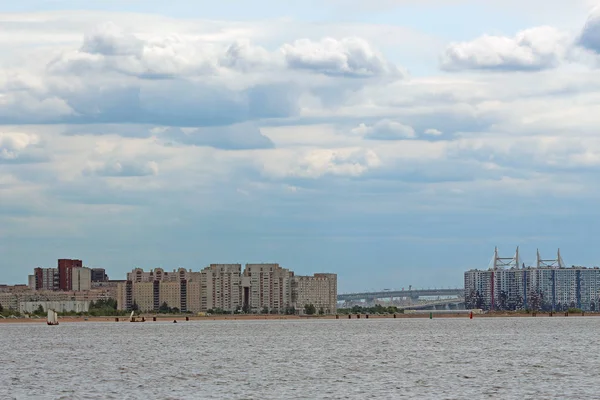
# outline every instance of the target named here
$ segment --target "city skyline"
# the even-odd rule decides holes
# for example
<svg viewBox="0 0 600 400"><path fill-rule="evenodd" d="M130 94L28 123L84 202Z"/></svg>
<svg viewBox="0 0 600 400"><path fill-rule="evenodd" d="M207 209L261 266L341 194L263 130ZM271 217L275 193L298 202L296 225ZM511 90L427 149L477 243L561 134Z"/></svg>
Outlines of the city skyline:
<svg viewBox="0 0 600 400"><path fill-rule="evenodd" d="M559 267L564 269L573 267L586 268L598 268L597 264L587 265L567 263L562 259L561 250L553 249L553 252L540 252L539 247L533 252L528 249L524 252L522 246L516 246L516 251L511 252L506 249L499 249L495 247L493 252L489 252L490 257L487 263L482 263L477 266L468 267L463 270L460 277L461 283L453 286L433 283L421 286L411 284L406 280L402 282L390 282L384 287L366 287L356 290L339 290L340 294L348 293L375 292L385 290L407 290L411 288L415 290L437 288L455 288L464 287L462 274L465 270L486 271L494 269L494 260L498 260L497 269L515 268L543 266L551 268ZM122 273L116 273L102 266L92 266L78 259L58 259L59 268L62 261L78 262L78 265L94 270L103 270L106 280L110 276L116 277L113 281L127 280L132 270L144 270L148 267L150 271L159 269L171 274L182 269L188 271L196 271L211 265L248 265L257 264L252 262L206 263L200 263L192 267L187 267L180 265L170 267L162 266L134 266ZM18 282L3 282L0 276L0 285L28 284L22 280ZM38 264L34 269L55 269L58 274L58 268ZM271 264L271 262L260 262L259 264ZM528 257L534 255L533 261ZM543 264L547 261L548 265Z"/></svg>
<svg viewBox="0 0 600 400"><path fill-rule="evenodd" d="M339 274L339 292L430 286L459 287L465 270L486 267L493 246L508 250L519 244L532 261L537 247L544 255L561 247L568 265L600 265L595 245L600 229L590 222L598 216L600 145L596 92L600 84L600 10L598 1L487 0L485 7L475 0L376 0L369 2L330 0L285 4L271 0L207 2L24 1L2 5L0 20L6 33L0 60L0 282L19 284L32 268L64 256L82 259L91 267L105 268L115 278L136 266L192 269L214 260L276 262L302 275L321 270Z"/></svg>

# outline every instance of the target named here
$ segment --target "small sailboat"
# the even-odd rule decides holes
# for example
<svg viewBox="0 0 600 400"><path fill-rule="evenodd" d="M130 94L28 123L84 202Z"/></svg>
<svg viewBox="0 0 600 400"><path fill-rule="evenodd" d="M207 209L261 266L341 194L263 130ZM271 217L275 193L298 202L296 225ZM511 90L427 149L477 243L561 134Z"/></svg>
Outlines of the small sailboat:
<svg viewBox="0 0 600 400"><path fill-rule="evenodd" d="M58 315L56 311L51 309L48 309L47 314L47 325L59 325L58 319Z"/></svg>
<svg viewBox="0 0 600 400"><path fill-rule="evenodd" d="M137 319L134 315L135 311L132 311L131 315L130 316L130 322L145 322L145 317L141 317L141 319Z"/></svg>

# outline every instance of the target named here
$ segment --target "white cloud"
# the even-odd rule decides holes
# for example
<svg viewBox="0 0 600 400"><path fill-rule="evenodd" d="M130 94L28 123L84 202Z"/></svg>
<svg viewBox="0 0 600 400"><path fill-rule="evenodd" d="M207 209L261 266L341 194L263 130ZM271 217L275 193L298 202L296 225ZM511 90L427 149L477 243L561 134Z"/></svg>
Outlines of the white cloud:
<svg viewBox="0 0 600 400"><path fill-rule="evenodd" d="M307 39L300 39L291 44L285 44L281 48L289 68L307 70L334 76L367 77L390 75L401 77L402 73L400 69L386 60L382 54L373 49L369 43L359 38L346 38L339 40L332 38L325 38L318 42Z"/></svg>
<svg viewBox="0 0 600 400"><path fill-rule="evenodd" d="M399 122L387 119L383 119L370 126L363 123L360 124L351 130L352 133L369 139L380 140L395 140L415 138L416 136L415 130L411 127L403 124Z"/></svg>
<svg viewBox="0 0 600 400"><path fill-rule="evenodd" d="M428 129L427 128L424 132L424 134L432 136L441 136L442 134L442 132L436 129L432 128Z"/></svg>
<svg viewBox="0 0 600 400"><path fill-rule="evenodd" d="M350 177L358 177L373 169L381 167L381 160L373 150L365 148L339 148L337 149L317 149L294 151L285 150L279 151L275 150L263 155L262 159L259 163L259 168L268 176L279 179L294 178L304 178L315 179L327 176Z"/></svg>
<svg viewBox="0 0 600 400"><path fill-rule="evenodd" d="M542 26L521 31L514 37L497 36L485 35L470 42L454 43L447 47L441 59L441 68L448 71L473 70L522 71L537 71L556 67L562 60L565 55L569 45L569 36L555 28L547 26Z"/></svg>
<svg viewBox="0 0 600 400"><path fill-rule="evenodd" d="M600 166L598 73L579 65L576 73L562 68L547 70L564 57L560 31L527 30L514 38L497 37L459 47L457 59L470 73L432 75L427 68L437 66L434 61L408 80L391 61L405 57L393 46L431 49L444 38L420 42L425 35L402 36L402 27L325 24L309 31L304 24L291 22L235 23L140 19L114 15L115 24L84 36L84 25L95 25L72 14L63 25L55 22L47 34L58 28L64 41L44 37L44 51L19 45L20 58L10 58L11 68L0 73L0 123L17 125L0 129L5 135L0 137L0 213L46 212L50 206L56 215L78 214L73 226L107 221L103 218L126 209L133 217L110 221L119 226L137 223L145 230L152 214L152 223L213 226L210 214L241 216L255 225L254 215L286 215L309 215L316 204L340 214L351 207L359 217L379 213L386 216L426 209L435 212L487 207L500 210L508 197L526 212L531 203L520 202L521 197L545 195L555 190L576 200L597 196L597 170ZM42 220L14 225L25 233ZM23 164L34 156L45 155L48 162ZM502 74L510 68L531 70L530 74ZM498 74L480 74L481 69L495 69ZM321 39L325 34L337 39Z"/></svg>
<svg viewBox="0 0 600 400"><path fill-rule="evenodd" d="M27 154L27 150L41 143L38 135L18 132L0 132L0 163L3 161L15 161Z"/></svg>
<svg viewBox="0 0 600 400"><path fill-rule="evenodd" d="M98 164L92 164L87 166L83 171L84 175L95 175L109 177L132 177L153 176L158 174L158 164L153 161L146 162L126 161L125 162L119 161L109 161Z"/></svg>

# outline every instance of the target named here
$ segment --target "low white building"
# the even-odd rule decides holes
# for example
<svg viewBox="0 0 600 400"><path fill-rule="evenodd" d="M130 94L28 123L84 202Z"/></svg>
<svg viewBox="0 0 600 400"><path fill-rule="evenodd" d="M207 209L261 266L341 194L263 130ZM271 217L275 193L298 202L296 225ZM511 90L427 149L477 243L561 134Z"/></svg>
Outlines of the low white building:
<svg viewBox="0 0 600 400"><path fill-rule="evenodd" d="M89 310L90 301L84 301L70 300L68 301L25 301L19 302L19 312L23 314L32 313L37 310L38 310L41 305L45 312L49 309L53 309L57 312L88 312Z"/></svg>

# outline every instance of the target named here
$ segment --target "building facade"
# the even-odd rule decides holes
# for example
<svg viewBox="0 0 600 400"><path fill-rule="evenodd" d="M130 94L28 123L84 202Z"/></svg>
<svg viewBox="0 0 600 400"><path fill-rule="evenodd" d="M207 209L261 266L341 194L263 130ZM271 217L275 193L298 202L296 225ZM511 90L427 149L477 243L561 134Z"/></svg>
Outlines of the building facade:
<svg viewBox="0 0 600 400"><path fill-rule="evenodd" d="M185 312L199 312L201 308L201 273L189 271L181 268L170 273L159 268L146 272L138 267L128 274L128 280L119 282L116 289L117 305L119 309L128 310L136 309L143 312L159 312L165 304L169 309Z"/></svg>
<svg viewBox="0 0 600 400"><path fill-rule="evenodd" d="M318 313L327 314L335 314L337 311L337 274L321 273L313 276L294 276L292 279L292 303L297 313L304 314L306 305L313 305L316 309Z"/></svg>
<svg viewBox="0 0 600 400"><path fill-rule="evenodd" d="M156 268L147 272L140 268L136 268L127 274L127 280L134 282L174 281L191 280L199 280L200 276L200 272L194 272L183 268L175 269L171 272L166 271L161 268Z"/></svg>
<svg viewBox="0 0 600 400"><path fill-rule="evenodd" d="M81 260L69 259L59 259L58 262L59 284L59 290L66 291L72 290L72 273L73 269L82 268L83 265Z"/></svg>
<svg viewBox="0 0 600 400"><path fill-rule="evenodd" d="M212 264L201 271L201 311L206 312L210 310L218 309L229 312L241 311L243 305L242 301L241 268L241 264Z"/></svg>
<svg viewBox="0 0 600 400"><path fill-rule="evenodd" d="M106 300L110 298L115 298L111 294L104 289L95 289L84 291L64 291L42 290L34 290L26 288L16 288L10 291L0 292L0 303L4 308L16 311L21 310L20 303L28 303L62 302L66 304L69 302L88 302L102 300Z"/></svg>
<svg viewBox="0 0 600 400"><path fill-rule="evenodd" d="M243 276L243 308L251 312L285 313L288 309L292 308L292 290L291 285L294 274L290 270L280 267L279 264L246 264Z"/></svg>
<svg viewBox="0 0 600 400"><path fill-rule="evenodd" d="M29 286L36 290L59 290L59 272L58 268L41 268L39 267L34 269L33 280L30 280Z"/></svg>
<svg viewBox="0 0 600 400"><path fill-rule="evenodd" d="M66 300L60 301L25 301L19 302L19 313L30 314L38 310L40 306L46 311L49 309L55 310L57 312L89 312L90 301Z"/></svg>
<svg viewBox="0 0 600 400"><path fill-rule="evenodd" d="M109 278L104 268L92 268L91 271L91 281L94 282L106 282L110 279Z"/></svg>
<svg viewBox="0 0 600 400"><path fill-rule="evenodd" d="M87 291L91 289L92 270L88 268L83 267L81 268L75 268L71 270L71 289L69 290L76 291Z"/></svg>
<svg viewBox="0 0 600 400"><path fill-rule="evenodd" d="M525 267L520 264L517 251L516 256L506 265L500 265L497 261L489 270L471 270L464 273L465 300L467 308L478 308L486 310L519 310L524 309L548 311L564 311L570 308L577 308L586 311L597 311L600 300L600 269L596 268L572 267L565 267L559 251L555 260L542 260L538 252L536 267ZM496 252L495 259L499 259Z"/></svg>
<svg viewBox="0 0 600 400"><path fill-rule="evenodd" d="M171 309L175 309L185 312L234 312L285 314L296 308L297 312L302 312L305 304L311 304L328 315L337 311L337 276L333 274L322 274L294 279L294 273L276 264L246 264L243 274L241 264L212 264L198 272L194 272L181 268L168 273L159 268L149 271L136 268L127 274L128 280L117 283L116 294L118 308L122 310L136 309L143 312L159 312L165 304Z"/></svg>

